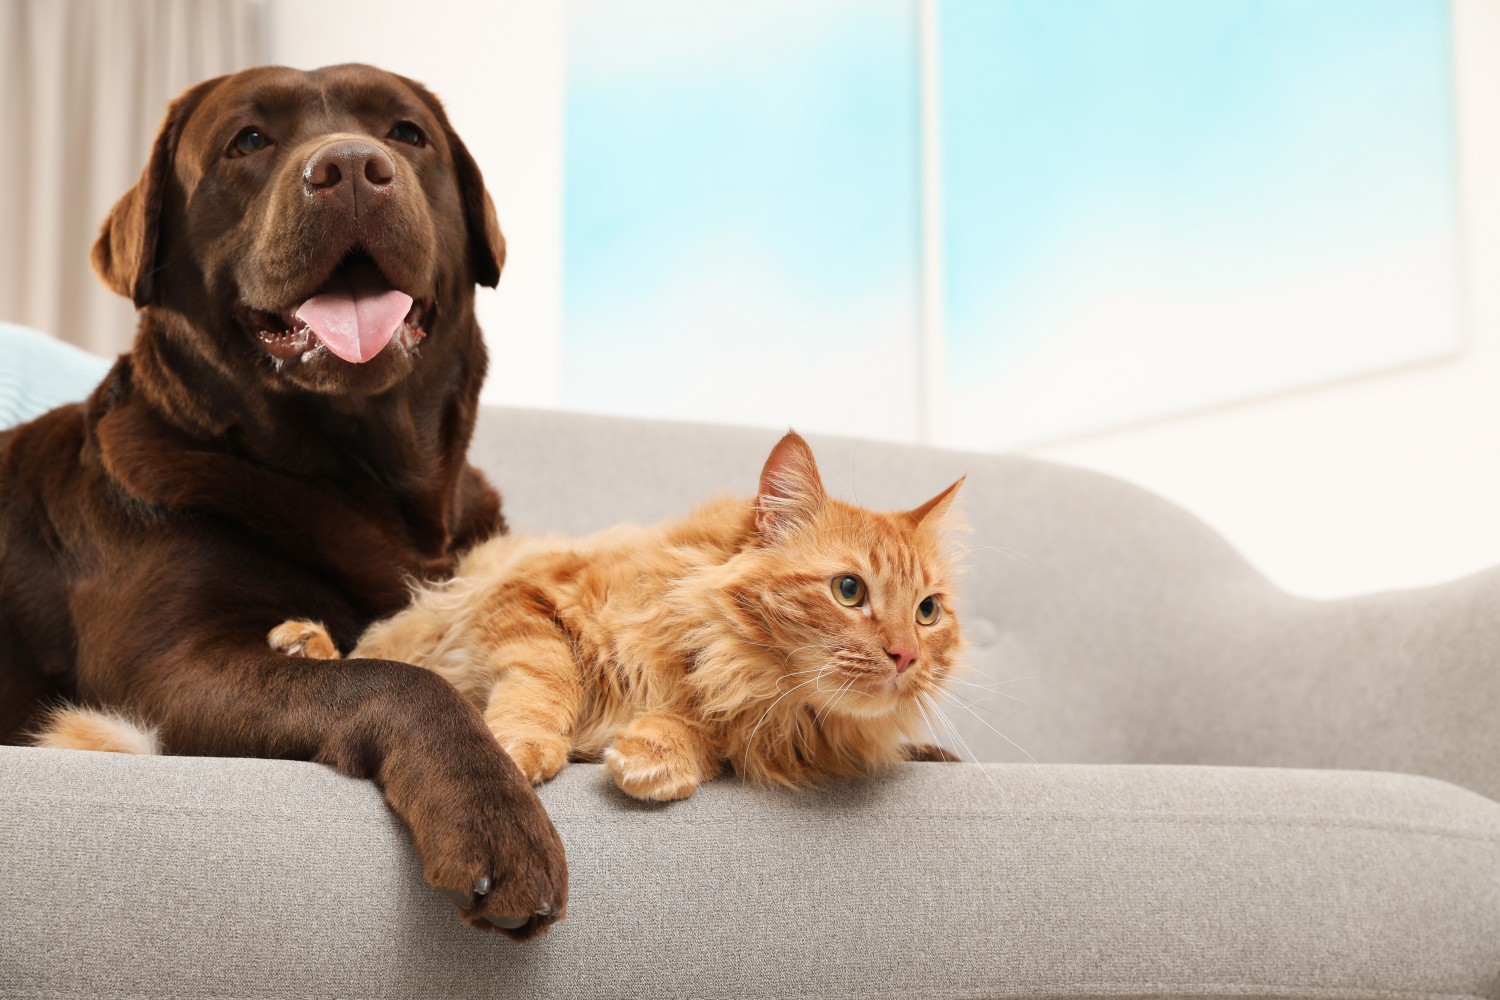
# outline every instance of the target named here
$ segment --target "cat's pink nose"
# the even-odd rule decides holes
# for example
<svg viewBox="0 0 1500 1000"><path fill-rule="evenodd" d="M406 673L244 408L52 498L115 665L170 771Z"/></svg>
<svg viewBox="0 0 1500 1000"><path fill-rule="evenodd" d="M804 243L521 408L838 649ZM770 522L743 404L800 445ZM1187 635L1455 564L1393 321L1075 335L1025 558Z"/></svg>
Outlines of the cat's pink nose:
<svg viewBox="0 0 1500 1000"><path fill-rule="evenodd" d="M914 649L904 646L897 646L885 650L896 666L898 674L905 672L916 659L917 654Z"/></svg>

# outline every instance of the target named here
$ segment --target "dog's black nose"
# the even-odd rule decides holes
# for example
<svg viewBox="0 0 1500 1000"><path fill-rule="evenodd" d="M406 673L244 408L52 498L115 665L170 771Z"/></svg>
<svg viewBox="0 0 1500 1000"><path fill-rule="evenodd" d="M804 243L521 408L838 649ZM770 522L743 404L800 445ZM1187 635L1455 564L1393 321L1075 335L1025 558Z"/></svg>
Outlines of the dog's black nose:
<svg viewBox="0 0 1500 1000"><path fill-rule="evenodd" d="M394 163L388 153L376 142L359 139L340 139L321 146L309 158L303 172L304 187L308 195L328 199L335 199L357 213L371 205L394 185L396 173Z"/></svg>

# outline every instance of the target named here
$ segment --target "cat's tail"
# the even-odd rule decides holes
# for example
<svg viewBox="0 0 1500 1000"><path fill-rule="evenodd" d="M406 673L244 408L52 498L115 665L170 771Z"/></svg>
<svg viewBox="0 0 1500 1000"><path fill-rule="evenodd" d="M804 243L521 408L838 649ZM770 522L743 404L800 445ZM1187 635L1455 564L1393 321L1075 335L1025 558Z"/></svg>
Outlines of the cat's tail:
<svg viewBox="0 0 1500 1000"><path fill-rule="evenodd" d="M118 712L65 705L51 711L31 740L33 746L60 749L87 750L144 755L160 755L163 751L157 730Z"/></svg>

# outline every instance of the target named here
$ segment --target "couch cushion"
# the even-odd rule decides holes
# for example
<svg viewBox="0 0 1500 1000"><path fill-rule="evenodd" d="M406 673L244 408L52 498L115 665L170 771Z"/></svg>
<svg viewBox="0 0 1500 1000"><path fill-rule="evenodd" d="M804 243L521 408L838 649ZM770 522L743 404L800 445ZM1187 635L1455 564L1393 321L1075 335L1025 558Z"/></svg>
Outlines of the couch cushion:
<svg viewBox="0 0 1500 1000"><path fill-rule="evenodd" d="M714 781L688 801L658 808L624 799L594 766L572 766L542 791L570 852L570 917L542 941L524 947L464 928L423 881L405 833L371 786L307 763L106 755L0 747L0 994L9 997L573 997L1239 997L1500 998L1500 804L1442 782L1394 774L1178 767L904 765L882 781L840 784L797 796Z"/></svg>
<svg viewBox="0 0 1500 1000"><path fill-rule="evenodd" d="M57 406L85 398L109 370L110 362L47 336L36 330L14 324L0 323L0 430L25 422Z"/></svg>

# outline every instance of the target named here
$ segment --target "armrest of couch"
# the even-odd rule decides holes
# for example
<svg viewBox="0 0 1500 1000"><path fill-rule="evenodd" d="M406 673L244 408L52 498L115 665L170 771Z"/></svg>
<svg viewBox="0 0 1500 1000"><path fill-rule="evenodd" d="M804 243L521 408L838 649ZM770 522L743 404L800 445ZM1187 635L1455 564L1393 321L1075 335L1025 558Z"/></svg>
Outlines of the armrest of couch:
<svg viewBox="0 0 1500 1000"><path fill-rule="evenodd" d="M904 765L878 781L842 783L795 796L717 780L683 803L648 807L620 796L596 767L574 765L541 791L570 851L572 895L568 920L530 946L464 928L423 880L406 836L373 787L308 763L112 755L0 747L0 994L9 997L359 996L364 997L977 997L1032 996L1500 997L1500 804L1439 781L1394 774L1178 767Z"/></svg>

